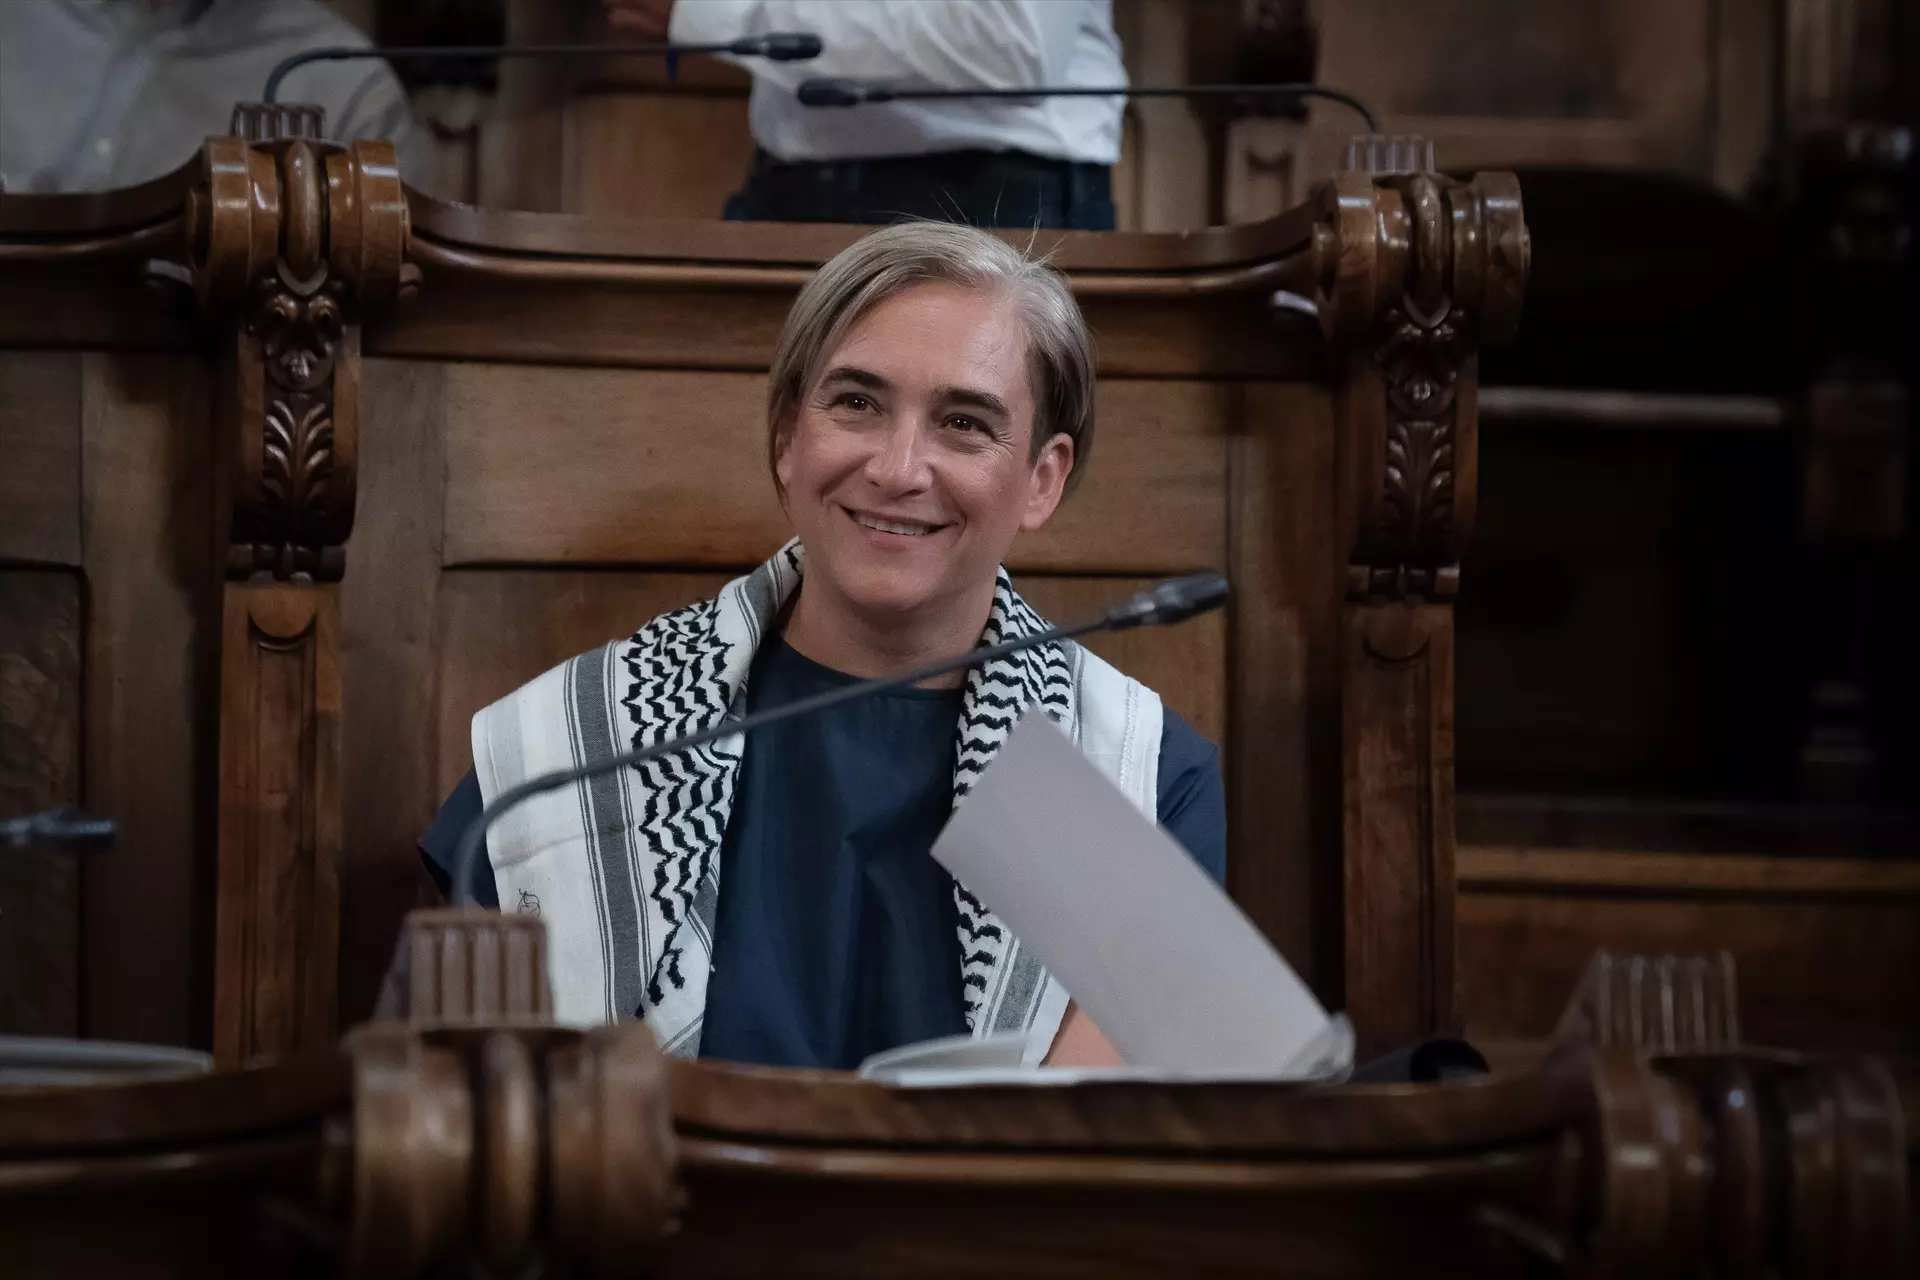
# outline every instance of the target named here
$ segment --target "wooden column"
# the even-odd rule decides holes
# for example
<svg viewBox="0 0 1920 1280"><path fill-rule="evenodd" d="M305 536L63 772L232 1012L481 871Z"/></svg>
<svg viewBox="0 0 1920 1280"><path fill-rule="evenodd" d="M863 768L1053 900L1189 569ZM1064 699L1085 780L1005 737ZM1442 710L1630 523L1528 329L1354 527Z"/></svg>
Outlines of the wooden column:
<svg viewBox="0 0 1920 1280"><path fill-rule="evenodd" d="M1472 529L1476 492L1477 346L1513 333L1530 252L1515 179L1486 173L1464 184L1431 172L1430 150L1415 140L1375 140L1355 151L1366 171L1345 172L1322 191L1322 317L1340 362L1336 428L1350 548L1340 640L1344 999L1366 1053L1449 1028L1454 1017L1453 601L1460 585L1460 556Z"/></svg>
<svg viewBox="0 0 1920 1280"><path fill-rule="evenodd" d="M220 653L213 1039L216 1056L225 1065L329 1043L336 1033L340 829L340 591L354 511L358 441L359 324L365 312L393 301L401 288L408 216L390 143L360 141L348 147L321 141L318 109L242 107L235 114L235 137L209 139L187 213L190 265L198 298L221 346L215 410L217 445L228 462L220 495L225 568Z"/></svg>

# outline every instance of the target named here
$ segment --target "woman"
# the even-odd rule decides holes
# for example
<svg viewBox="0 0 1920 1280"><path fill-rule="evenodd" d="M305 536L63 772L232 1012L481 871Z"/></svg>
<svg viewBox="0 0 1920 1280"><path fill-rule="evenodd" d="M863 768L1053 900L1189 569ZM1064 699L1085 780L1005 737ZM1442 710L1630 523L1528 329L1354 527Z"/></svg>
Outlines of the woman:
<svg viewBox="0 0 1920 1280"><path fill-rule="evenodd" d="M1147 690L1075 644L1049 644L929 686L865 699L535 799L491 829L482 901L539 913L548 921L556 1013L565 1023L644 1017L669 1052L783 1065L848 1068L876 1051L941 1035L1024 1030L1031 1062L1117 1062L1102 1036L997 920L927 854L934 837L1027 706L1042 705L1141 809L1164 825L1217 880L1224 876L1224 805L1216 751ZM774 351L768 406L770 463L795 539L715 599L658 617L633 636L570 660L476 715L472 729L475 764L421 844L442 885L460 831L487 799L531 775L667 739L854 680L897 674L979 645L1045 628L1000 567L1017 535L1044 526L1088 458L1094 430L1092 341L1062 278L988 233L952 224L906 223L870 234L825 264L797 298Z"/></svg>

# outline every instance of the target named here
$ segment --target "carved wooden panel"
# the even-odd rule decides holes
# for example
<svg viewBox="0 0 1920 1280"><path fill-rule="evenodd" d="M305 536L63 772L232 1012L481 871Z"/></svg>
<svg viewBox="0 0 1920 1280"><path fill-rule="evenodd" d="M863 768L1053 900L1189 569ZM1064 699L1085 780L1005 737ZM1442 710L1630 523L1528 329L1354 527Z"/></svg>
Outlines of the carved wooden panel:
<svg viewBox="0 0 1920 1280"><path fill-rule="evenodd" d="M326 1043L334 1033L340 835L338 609L335 589L312 585L230 585L226 590L222 642L219 865L216 934L215 1051L221 1062L238 1065L255 1054L281 1052Z"/></svg>
<svg viewBox="0 0 1920 1280"><path fill-rule="evenodd" d="M759 375L559 368L472 364L449 367L446 376L446 563L630 563L657 557L674 563L746 564L781 541L785 524L764 461L764 378Z"/></svg>
<svg viewBox="0 0 1920 1280"><path fill-rule="evenodd" d="M11 817L78 802L80 790L81 698L81 583L76 574L58 570L0 569L0 817ZM60 850L0 850L0 976L0 1034L74 1036L80 1024L80 855Z"/></svg>
<svg viewBox="0 0 1920 1280"><path fill-rule="evenodd" d="M85 613L85 807L119 822L117 847L84 866L84 1020L91 1037L180 1044L206 1044L207 960L206 854L211 833L212 711L218 687L213 663L219 611L213 490L215 466L208 422L208 387L203 362L191 357L90 353L83 357Z"/></svg>
<svg viewBox="0 0 1920 1280"><path fill-rule="evenodd" d="M80 355L73 352L48 353L11 351L0 353L0 513L0 560L78 566L81 554L81 506Z"/></svg>
<svg viewBox="0 0 1920 1280"><path fill-rule="evenodd" d="M756 563L790 534L765 466L764 376L657 370L600 370L474 364L451 367L446 374L447 462L446 563L663 563L725 566ZM1010 561L1017 569L1147 573L1187 572L1224 563L1226 540L1226 455L1235 404L1232 388L1198 382L1107 380L1100 387L1100 424L1084 479L1044 531L1021 539Z"/></svg>

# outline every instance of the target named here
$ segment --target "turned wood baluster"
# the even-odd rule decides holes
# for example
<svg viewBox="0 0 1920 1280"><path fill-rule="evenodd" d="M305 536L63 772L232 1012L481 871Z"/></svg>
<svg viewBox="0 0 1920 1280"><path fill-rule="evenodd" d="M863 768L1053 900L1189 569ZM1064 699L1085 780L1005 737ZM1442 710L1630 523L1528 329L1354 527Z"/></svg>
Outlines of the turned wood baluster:
<svg viewBox="0 0 1920 1280"><path fill-rule="evenodd" d="M345 1223L345 1273L357 1277L411 1277L479 1263L486 1274L651 1275L659 1243L675 1229L683 1204L668 1088L668 1065L645 1026L633 1023L584 1031L555 1027L423 1029L396 1021L378 1021L357 1027L344 1042L353 1077L353 1106L328 1126L320 1178L321 1197L329 1213Z"/></svg>
<svg viewBox="0 0 1920 1280"><path fill-rule="evenodd" d="M1663 1122L1665 1132L1698 1131L1682 1198L1667 1195L1667 1236L1684 1246L1674 1256L1728 1278L1784 1276L1868 1280L1909 1276L1912 1223L1907 1144L1898 1088L1885 1068L1871 1059L1815 1056L1764 1050L1740 1042L1736 966L1729 955L1595 955L1554 1034L1561 1053L1595 1051L1597 1062L1627 1057L1651 1068L1692 1118Z"/></svg>

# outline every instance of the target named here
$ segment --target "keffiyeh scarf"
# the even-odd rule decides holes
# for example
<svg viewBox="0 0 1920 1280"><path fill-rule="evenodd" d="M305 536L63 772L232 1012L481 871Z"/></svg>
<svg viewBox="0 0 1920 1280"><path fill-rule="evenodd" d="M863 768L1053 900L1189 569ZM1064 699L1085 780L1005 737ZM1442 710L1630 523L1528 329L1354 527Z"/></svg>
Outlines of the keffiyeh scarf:
<svg viewBox="0 0 1920 1280"><path fill-rule="evenodd" d="M702 1027L719 888L721 844L733 804L744 740L737 735L537 797L501 819L487 842L503 909L537 913L547 922L555 1015L572 1026L643 1017L669 1054L696 1056ZM661 615L632 635L566 661L476 715L471 729L476 772L486 800L530 776L610 757L738 718L752 658L801 580L805 556L796 539L754 572L727 585L716 598ZM953 787L956 804L967 795L1023 713L1038 706L1153 819L1162 710L1155 695L1073 643L1052 643L972 668L963 695ZM1025 1032L1031 1063L1045 1055L1067 1006L1067 994L986 906L956 882L962 984L968 1028L973 1035ZM1038 632L1048 625L1020 596L1002 568L981 645Z"/></svg>

